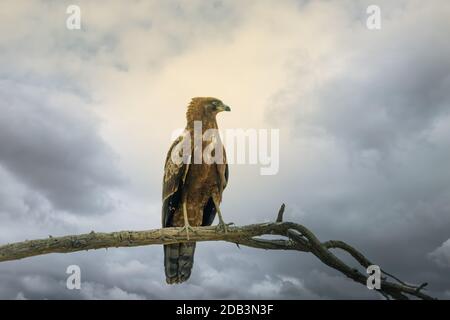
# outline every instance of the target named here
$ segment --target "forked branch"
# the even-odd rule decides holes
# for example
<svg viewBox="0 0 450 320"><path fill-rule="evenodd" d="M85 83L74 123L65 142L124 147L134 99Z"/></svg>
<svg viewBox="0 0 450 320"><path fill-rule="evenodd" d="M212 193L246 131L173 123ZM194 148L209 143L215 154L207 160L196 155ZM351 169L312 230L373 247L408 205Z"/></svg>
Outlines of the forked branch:
<svg viewBox="0 0 450 320"><path fill-rule="evenodd" d="M366 268L373 264L359 251L344 242L333 240L322 242L308 229L302 225L290 222L282 222L284 210L284 203L277 216L277 222L256 224L241 226L230 226L227 233L220 231L215 227L194 227L195 232L189 235L189 241L225 241L237 244L260 249L283 250L293 250L312 253L325 264L366 287L368 275L355 268L350 267L332 253L330 249L340 249L350 254L362 268ZM67 253L85 250L119 247L128 247L177 243L188 241L186 233L180 232L181 228L164 228L144 231L126 231L106 233L99 233L93 232L86 234L74 235L35 240L29 240L0 246L0 262L14 260L51 253ZM381 269L382 275L380 289L375 289L387 299L435 299L422 292L427 283L419 285L409 285ZM262 239L262 235L279 235L281 239Z"/></svg>

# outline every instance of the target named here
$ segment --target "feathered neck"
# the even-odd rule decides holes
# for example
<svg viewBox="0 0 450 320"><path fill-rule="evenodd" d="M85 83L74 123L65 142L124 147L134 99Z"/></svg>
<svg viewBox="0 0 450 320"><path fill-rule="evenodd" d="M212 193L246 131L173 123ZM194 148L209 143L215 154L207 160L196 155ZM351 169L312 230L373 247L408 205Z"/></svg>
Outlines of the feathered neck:
<svg viewBox="0 0 450 320"><path fill-rule="evenodd" d="M204 108L204 104L201 98L195 98L189 103L186 115L187 122L186 129L190 130L194 130L194 121L202 121L202 127L203 131L209 129L214 128L218 128L215 114L208 113Z"/></svg>

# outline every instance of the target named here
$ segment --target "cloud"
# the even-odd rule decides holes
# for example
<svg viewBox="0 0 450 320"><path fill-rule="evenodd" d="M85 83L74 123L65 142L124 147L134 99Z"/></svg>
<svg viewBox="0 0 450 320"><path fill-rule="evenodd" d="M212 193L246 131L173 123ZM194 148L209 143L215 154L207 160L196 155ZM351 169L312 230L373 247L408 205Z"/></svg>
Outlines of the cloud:
<svg viewBox="0 0 450 320"><path fill-rule="evenodd" d="M31 189L37 191L51 202L52 206L56 209L77 213L96 213L110 211L113 203L106 191L122 182L115 166L117 157L99 135L97 125L82 101L77 97L69 94L59 93L37 85L25 85L2 79L0 88L3 99L0 104L2 115L0 119L0 164Z"/></svg>
<svg viewBox="0 0 450 320"><path fill-rule="evenodd" d="M16 297L15 300L27 300L23 293L21 292L19 292Z"/></svg>
<svg viewBox="0 0 450 320"><path fill-rule="evenodd" d="M386 152L404 142L419 136L431 128L441 115L448 114L448 108L450 81L450 61L446 58L450 53L450 46L446 40L445 31L448 27L448 14L450 10L448 4L434 4L426 5L410 0L403 11L388 10L386 3L380 4L384 11L391 14L383 14L383 26L381 31L369 31L361 21L361 17L352 23L342 19L334 20L331 24L337 37L318 40L328 47L334 46L333 50L316 53L298 61L291 72L292 76L288 87L278 94L275 100L274 113L282 110L284 115L289 114L288 120L292 120L298 135L317 134L326 135L360 151ZM319 70L313 67L314 59L318 59ZM299 53L303 53L307 48L299 47ZM331 20L325 13L323 19Z"/></svg>
<svg viewBox="0 0 450 320"><path fill-rule="evenodd" d="M441 246L437 248L429 254L430 259L432 259L438 266L445 267L449 267L450 265L450 239L446 240Z"/></svg>
<svg viewBox="0 0 450 320"><path fill-rule="evenodd" d="M248 290L250 294L257 299L272 299L275 297L279 299L295 299L301 297L304 299L318 299L319 297L308 290L300 280L296 278L286 277L275 277L267 275L263 281L253 282Z"/></svg>
<svg viewBox="0 0 450 320"><path fill-rule="evenodd" d="M106 288L104 285L92 283L83 283L82 297L85 299L94 300L141 300L145 299L144 297L139 295L127 292L118 287Z"/></svg>
<svg viewBox="0 0 450 320"><path fill-rule="evenodd" d="M333 37L325 37L318 40L327 50L305 54L292 68L289 84L275 96L267 114L271 121L289 129L289 136L285 138L286 147L282 163L289 168L291 179L286 175L283 189L277 197L283 197L283 201L296 204L302 221L324 239L339 238L358 245L374 261L378 261L386 269L410 279L435 279L435 289L440 290L450 285L443 272L430 264L426 254L448 237L450 202L449 174L443 169L450 159L448 140L443 139L449 128L449 62L446 58L450 49L444 34L448 26L449 6L442 4L423 5L417 2L409 2L404 7L395 9L382 2L383 24L382 30L376 33L367 30L359 17L350 24L348 20L332 19L324 13L323 19L334 21L326 27L333 28ZM327 289L334 297L340 293ZM397 259L400 251L402 259Z"/></svg>

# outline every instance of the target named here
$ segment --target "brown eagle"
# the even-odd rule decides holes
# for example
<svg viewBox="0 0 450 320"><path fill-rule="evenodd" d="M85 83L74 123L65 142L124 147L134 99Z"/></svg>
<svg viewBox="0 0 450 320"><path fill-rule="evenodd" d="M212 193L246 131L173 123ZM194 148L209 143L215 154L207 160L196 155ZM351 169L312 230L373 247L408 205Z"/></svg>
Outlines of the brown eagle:
<svg viewBox="0 0 450 320"><path fill-rule="evenodd" d="M183 227L182 232L186 231L188 240L193 226L211 226L217 212L219 219L219 226L226 232L227 226L223 220L219 206L222 199L222 193L228 181L228 165L226 160L225 151L218 135L214 136L214 143L220 147L222 161L200 161L194 161L194 155L199 147L195 142L194 134L198 134L198 125L201 124L201 136L209 129L218 130L216 115L222 111L230 111L231 109L216 98L208 97L198 97L192 99L187 111L187 123L184 134L178 137L169 149L165 164L163 186L162 227ZM167 284L182 283L189 278L192 270L195 247L195 242L188 242L164 245L164 264ZM190 139L189 158L183 157L183 161L174 161L172 154L177 152L177 146L184 145L186 139ZM201 153L210 143L212 139L207 139L205 133L205 138L200 138Z"/></svg>

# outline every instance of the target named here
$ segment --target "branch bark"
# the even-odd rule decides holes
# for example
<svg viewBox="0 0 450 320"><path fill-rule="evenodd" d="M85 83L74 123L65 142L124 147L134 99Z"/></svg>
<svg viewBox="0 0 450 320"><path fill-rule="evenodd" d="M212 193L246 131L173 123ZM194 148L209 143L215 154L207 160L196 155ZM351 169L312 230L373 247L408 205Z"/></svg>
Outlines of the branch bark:
<svg viewBox="0 0 450 320"><path fill-rule="evenodd" d="M333 240L322 242L308 229L302 225L290 222L281 222L284 210L283 204L275 223L264 223L241 226L229 226L227 232L220 231L215 227L193 227L195 233L190 233L189 240L184 232L180 232L182 228L166 228L143 231L126 231L106 233L99 233L93 232L86 234L74 235L35 240L29 240L0 246L0 262L21 259L34 256L52 253L67 253L87 250L117 247L128 247L177 243L191 241L224 241L259 249L284 250L292 250L312 253L325 264L366 287L368 276L357 269L349 266L332 253L330 249L340 249L350 254L361 267L365 268L373 264L359 251L342 241ZM434 298L422 292L427 284L415 285L408 284L381 269L383 275L380 289L375 289L387 299L408 299L412 298L430 300ZM260 238L264 235L277 235L283 238L271 240Z"/></svg>

